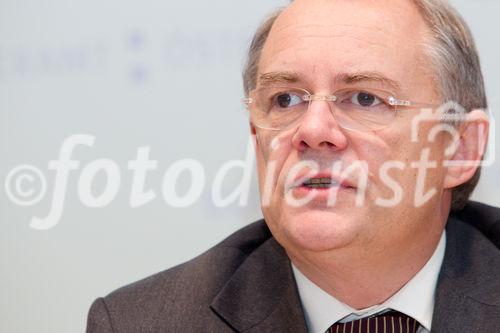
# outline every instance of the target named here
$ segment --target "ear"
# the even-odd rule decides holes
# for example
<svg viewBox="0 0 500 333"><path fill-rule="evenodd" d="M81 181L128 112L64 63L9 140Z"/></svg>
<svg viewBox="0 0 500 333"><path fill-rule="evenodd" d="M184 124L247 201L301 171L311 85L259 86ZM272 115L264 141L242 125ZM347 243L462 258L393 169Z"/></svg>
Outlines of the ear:
<svg viewBox="0 0 500 333"><path fill-rule="evenodd" d="M255 150L257 151L258 145L259 145L257 131L255 125L254 126L250 120L249 124L251 137L253 144Z"/></svg>
<svg viewBox="0 0 500 333"><path fill-rule="evenodd" d="M459 128L458 142L454 142L455 148L454 152L450 157L446 159L447 169L446 175L444 181L444 188L451 189L464 183L471 179L480 165L485 152L488 138L489 128L489 122L488 117L483 110L474 110L466 114L465 118Z"/></svg>
<svg viewBox="0 0 500 333"><path fill-rule="evenodd" d="M251 132L251 135L255 137L256 135L256 128L250 121L249 123L250 128Z"/></svg>

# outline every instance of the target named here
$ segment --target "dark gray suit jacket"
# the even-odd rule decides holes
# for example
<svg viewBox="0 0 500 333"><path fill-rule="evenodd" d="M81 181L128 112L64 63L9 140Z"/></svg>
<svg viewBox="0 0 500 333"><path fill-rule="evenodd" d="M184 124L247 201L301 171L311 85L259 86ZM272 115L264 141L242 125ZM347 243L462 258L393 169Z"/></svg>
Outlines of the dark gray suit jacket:
<svg viewBox="0 0 500 333"><path fill-rule="evenodd" d="M89 313L87 327L87 333L113 332L117 333L134 332L307 332L305 320L289 260L285 252L272 236L262 220L244 228L193 260L117 290L93 303ZM437 285L432 332L500 332L500 209L470 202L461 213L450 217L447 226L447 243L445 255Z"/></svg>

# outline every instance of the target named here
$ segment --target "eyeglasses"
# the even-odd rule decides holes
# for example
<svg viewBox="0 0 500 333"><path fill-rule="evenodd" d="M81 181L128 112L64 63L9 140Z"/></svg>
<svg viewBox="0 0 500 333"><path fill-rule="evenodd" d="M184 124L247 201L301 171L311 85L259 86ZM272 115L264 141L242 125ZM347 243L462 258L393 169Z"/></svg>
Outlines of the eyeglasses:
<svg viewBox="0 0 500 333"><path fill-rule="evenodd" d="M430 107L435 105L423 103L418 103L398 99L389 92L377 89L368 89L348 88L339 90L330 95L315 95L304 89L284 86L273 86L256 89L251 91L248 98L243 99L249 112L252 123L259 128L271 130L285 130L296 126L314 101L325 101L329 103L331 112L340 126L347 129L367 131L380 129L390 124L396 117L397 112L404 107Z"/></svg>

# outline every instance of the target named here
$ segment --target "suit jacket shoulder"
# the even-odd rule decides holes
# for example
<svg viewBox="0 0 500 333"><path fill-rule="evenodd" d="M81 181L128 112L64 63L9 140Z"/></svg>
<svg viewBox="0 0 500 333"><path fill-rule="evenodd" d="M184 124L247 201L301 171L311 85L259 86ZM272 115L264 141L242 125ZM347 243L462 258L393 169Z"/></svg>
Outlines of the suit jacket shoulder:
<svg viewBox="0 0 500 333"><path fill-rule="evenodd" d="M499 248L500 248L500 210L499 208L487 205L477 202L469 201L469 203L459 212L455 214L456 218L461 220L473 226L483 233L489 240Z"/></svg>
<svg viewBox="0 0 500 333"><path fill-rule="evenodd" d="M500 251L498 245L499 239L496 231L500 222L500 209L474 202L470 202L463 210L450 216L446 227L447 235L447 241L445 254L436 289L434 311L432 325L432 330L436 332L496 332L500 326Z"/></svg>
<svg viewBox="0 0 500 333"><path fill-rule="evenodd" d="M276 288L269 281L272 276L290 281L292 274L284 259L285 253L272 237L265 223L261 220L238 231L214 247L190 261L119 289L104 297L96 300L90 308L86 332L182 332L199 330L205 332L243 331L258 327L271 313L281 306L269 294L280 294L280 287ZM282 291L285 296L288 291L292 306L300 305L296 289ZM260 285L265 294L258 295L253 292L254 283ZM248 311L238 311L238 307L245 304ZM253 283L245 291L245 286L250 279ZM265 288L266 282L271 288Z"/></svg>

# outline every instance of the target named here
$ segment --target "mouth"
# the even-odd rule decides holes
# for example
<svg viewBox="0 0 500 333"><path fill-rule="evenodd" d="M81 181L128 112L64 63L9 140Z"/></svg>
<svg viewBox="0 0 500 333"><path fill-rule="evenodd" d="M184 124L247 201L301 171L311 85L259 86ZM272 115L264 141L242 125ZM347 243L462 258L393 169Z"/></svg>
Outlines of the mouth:
<svg viewBox="0 0 500 333"><path fill-rule="evenodd" d="M330 175L317 175L309 178L299 178L293 183L292 188L299 188L313 190L326 190L334 188L346 188L353 189L354 187L347 180L343 180L335 178Z"/></svg>
<svg viewBox="0 0 500 333"><path fill-rule="evenodd" d="M300 186L312 189L328 189L334 187L338 187L340 184L332 179L333 178L325 177L322 177L318 178L310 178L304 181Z"/></svg>
<svg viewBox="0 0 500 333"><path fill-rule="evenodd" d="M315 206L319 205L323 206L325 204L330 207L338 202L347 200L352 195L357 193L357 189L353 186L351 181L339 176L335 176L328 172L322 172L312 176L303 174L302 177L297 177L294 183L287 189L291 192L287 192L287 199L290 199L289 194L295 200L299 200L298 202L292 201L293 205L298 204L299 206L306 205L313 202ZM301 202L302 198L306 201Z"/></svg>

